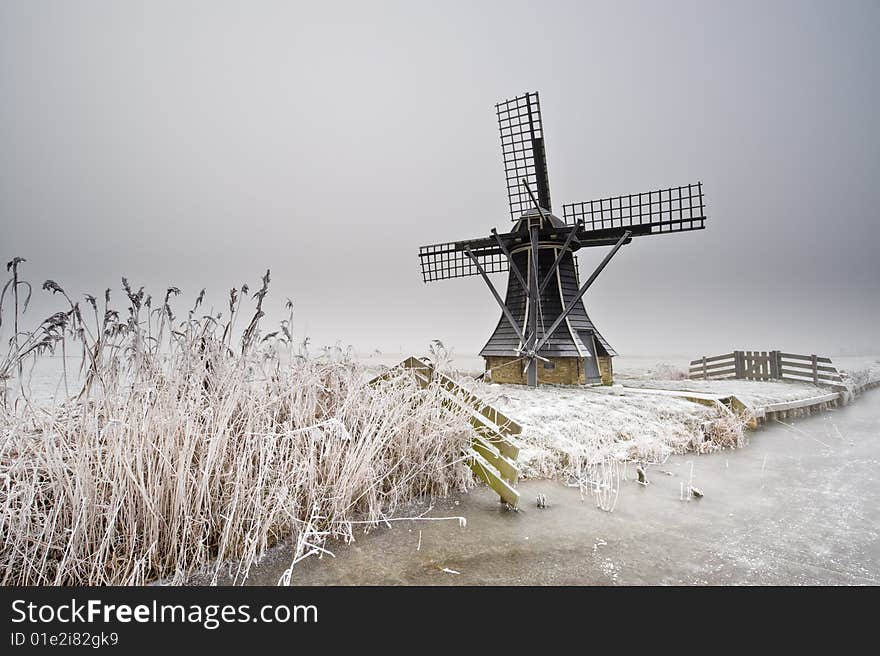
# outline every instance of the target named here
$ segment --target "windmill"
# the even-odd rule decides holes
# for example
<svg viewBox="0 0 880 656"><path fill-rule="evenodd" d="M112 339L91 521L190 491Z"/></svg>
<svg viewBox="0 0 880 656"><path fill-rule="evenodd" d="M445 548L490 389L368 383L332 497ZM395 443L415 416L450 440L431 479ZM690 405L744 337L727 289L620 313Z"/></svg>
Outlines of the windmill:
<svg viewBox="0 0 880 656"><path fill-rule="evenodd" d="M506 179L512 229L501 234L494 228L488 237L422 246L418 252L424 282L480 275L503 312L496 328L481 352L492 380L534 386L544 382L567 384L611 383L611 359L616 353L588 317L582 297L618 250L636 237L704 229L705 215L701 183L564 205L562 219L552 213L539 97L536 91L496 104ZM579 279L574 253L581 248L613 246L583 285ZM509 272L506 297L502 299L488 274Z"/></svg>

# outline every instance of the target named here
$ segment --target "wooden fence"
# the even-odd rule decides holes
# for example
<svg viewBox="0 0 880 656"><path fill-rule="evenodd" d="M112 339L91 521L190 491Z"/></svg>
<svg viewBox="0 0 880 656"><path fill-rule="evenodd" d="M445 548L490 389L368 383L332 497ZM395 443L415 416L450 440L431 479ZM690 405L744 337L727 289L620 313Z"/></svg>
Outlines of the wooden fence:
<svg viewBox="0 0 880 656"><path fill-rule="evenodd" d="M836 386L843 385L843 379L829 358L815 355L799 355L776 351L735 351L721 355L709 357L704 357L690 362L689 379L724 379L769 380L790 380Z"/></svg>
<svg viewBox="0 0 880 656"><path fill-rule="evenodd" d="M519 476L519 469L516 463L520 448L515 442L515 436L521 433L522 427L497 409L488 404L444 374L433 369L429 362L411 356L395 367L410 370L421 387L426 388L434 383L439 385L445 397L443 404L465 409L475 433L472 442L465 455L467 463L474 473L498 493L501 500L515 508L519 505L519 492L514 488ZM371 380L369 385L375 385L394 374L391 370Z"/></svg>

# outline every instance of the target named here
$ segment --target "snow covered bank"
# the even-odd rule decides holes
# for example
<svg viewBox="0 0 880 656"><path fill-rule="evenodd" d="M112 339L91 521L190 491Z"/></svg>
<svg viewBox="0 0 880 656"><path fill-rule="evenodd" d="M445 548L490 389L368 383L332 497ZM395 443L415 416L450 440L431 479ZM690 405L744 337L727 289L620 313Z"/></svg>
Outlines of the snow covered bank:
<svg viewBox="0 0 880 656"><path fill-rule="evenodd" d="M776 381L656 379L651 376L675 373L675 367L659 364L648 371L627 371L627 377L618 376L614 387L578 387L544 386L534 389L516 385L503 385L472 382L474 393L523 425L522 448L518 461L525 477L583 476L585 470L611 461L662 462L670 453L701 452L746 445L745 417L735 415L721 405L704 405L681 398L641 393L637 389L677 390L736 397L755 412L774 404L810 399L828 394L830 387L799 382ZM847 387L851 390L869 381L880 380L880 360L860 359L857 368L844 370Z"/></svg>
<svg viewBox="0 0 880 656"><path fill-rule="evenodd" d="M829 387L806 383L786 381L711 380L655 380L619 378L614 381L626 387L654 389L679 390L715 394L734 395L751 408L756 408L773 403L800 400L820 396L828 393Z"/></svg>
<svg viewBox="0 0 880 656"><path fill-rule="evenodd" d="M518 462L525 477L581 476L585 469L610 461L661 462L671 453L712 450L726 446L737 446L745 443L744 420L733 415L725 408L701 405L684 399L627 392L618 388L600 387L565 387L543 386L535 390L523 386L484 384L473 390L486 401L518 421L524 427L520 439L522 446Z"/></svg>

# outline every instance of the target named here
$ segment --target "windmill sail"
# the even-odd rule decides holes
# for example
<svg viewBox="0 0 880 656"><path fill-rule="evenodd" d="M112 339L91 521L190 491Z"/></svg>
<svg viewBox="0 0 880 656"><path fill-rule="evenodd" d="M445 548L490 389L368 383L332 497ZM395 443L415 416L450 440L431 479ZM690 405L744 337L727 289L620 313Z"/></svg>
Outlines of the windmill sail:
<svg viewBox="0 0 880 656"><path fill-rule="evenodd" d="M530 187L536 191L538 202L541 207L548 211L552 211L544 143L544 137L538 92L525 94L497 104L496 109L501 140L511 221L515 221L525 212L533 208L533 203L521 181L525 179Z"/></svg>
<svg viewBox="0 0 880 656"><path fill-rule="evenodd" d="M479 269L476 264L467 254L466 247L470 248L472 253L487 274L509 271L509 263L503 252L489 239L475 239L477 240L433 244L420 247L419 252L420 264L424 282L428 282L479 275Z"/></svg>
<svg viewBox="0 0 880 656"><path fill-rule="evenodd" d="M564 222L572 226L580 220L584 222L584 231L578 235L585 238L614 237L629 229L635 236L703 229L706 217L701 182L683 186L563 205Z"/></svg>

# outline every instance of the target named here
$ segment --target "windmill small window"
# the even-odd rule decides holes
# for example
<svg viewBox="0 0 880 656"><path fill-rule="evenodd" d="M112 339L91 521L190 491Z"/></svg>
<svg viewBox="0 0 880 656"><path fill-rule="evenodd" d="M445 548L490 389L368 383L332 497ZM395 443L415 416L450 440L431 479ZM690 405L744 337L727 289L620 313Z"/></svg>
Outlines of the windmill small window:
<svg viewBox="0 0 880 656"><path fill-rule="evenodd" d="M563 205L562 219L552 213L540 102L536 91L496 104L512 230L500 234L494 228L488 237L423 246L418 253L424 282L480 275L503 312L495 330L480 353L494 381L535 385L544 382L583 384L611 383L611 358L617 355L589 318L582 297L618 250L635 237L704 229L706 221L701 183ZM580 281L575 254L581 248L613 246L583 285ZM503 300L491 281L488 274L508 272L507 294Z"/></svg>

